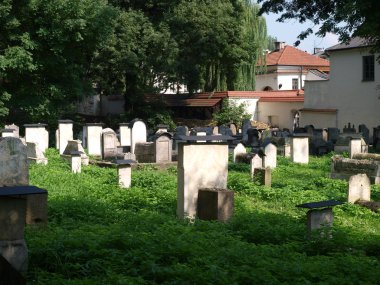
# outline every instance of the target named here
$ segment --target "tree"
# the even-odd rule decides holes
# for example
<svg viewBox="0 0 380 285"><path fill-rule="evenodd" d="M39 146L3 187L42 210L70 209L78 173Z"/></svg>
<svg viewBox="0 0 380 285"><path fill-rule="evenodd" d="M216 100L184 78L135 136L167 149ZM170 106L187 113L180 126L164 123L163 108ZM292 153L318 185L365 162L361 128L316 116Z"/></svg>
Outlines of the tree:
<svg viewBox="0 0 380 285"><path fill-rule="evenodd" d="M326 33L331 32L339 35L340 40L346 42L352 37L355 36L366 38L372 42L375 46L374 50L380 50L380 1L376 0L367 0L363 1L351 0L299 0L295 1L283 0L260 0L257 2L263 2L260 12L260 14L271 12L276 13L282 13L278 20L282 22L288 19L295 19L302 23L309 19L315 26L320 25L316 34L322 37L326 35ZM299 40L295 43L297 45L305 38L313 32L312 28L308 28L298 36Z"/></svg>
<svg viewBox="0 0 380 285"><path fill-rule="evenodd" d="M246 104L242 103L243 104L239 104L233 101L225 99L226 100L223 100L221 109L217 112L213 114L213 119L220 125L231 123L233 123L237 125L237 126L241 126L243 120L246 119L250 119L251 115L246 111Z"/></svg>

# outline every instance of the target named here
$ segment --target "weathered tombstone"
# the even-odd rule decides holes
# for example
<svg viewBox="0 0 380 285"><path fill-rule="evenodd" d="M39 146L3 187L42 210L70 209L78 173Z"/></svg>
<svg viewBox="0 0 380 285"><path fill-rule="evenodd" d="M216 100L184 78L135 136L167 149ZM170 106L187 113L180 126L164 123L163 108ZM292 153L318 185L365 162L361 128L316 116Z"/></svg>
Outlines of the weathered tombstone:
<svg viewBox="0 0 380 285"><path fill-rule="evenodd" d="M108 128L102 130L102 159L105 160L112 160L116 158L118 142L116 134L112 129Z"/></svg>
<svg viewBox="0 0 380 285"><path fill-rule="evenodd" d="M253 172L253 180L257 182L261 185L268 186L266 187L271 187L271 170L268 166L268 168L255 168Z"/></svg>
<svg viewBox="0 0 380 285"><path fill-rule="evenodd" d="M236 163L236 159L238 155L247 153L245 146L241 143L240 143L234 148L233 155L233 162Z"/></svg>
<svg viewBox="0 0 380 285"><path fill-rule="evenodd" d="M48 160L44 155L42 151L41 151L36 143L31 142L27 142L27 153L28 161L30 162L34 162L38 164L42 164L46 165L48 164Z"/></svg>
<svg viewBox="0 0 380 285"><path fill-rule="evenodd" d="M258 155L260 154L254 154L252 158L250 163L251 169L251 177L253 178L254 173L255 169L260 168L264 167L263 166L263 163L262 158Z"/></svg>
<svg viewBox="0 0 380 285"><path fill-rule="evenodd" d="M103 124L101 123L88 123L87 125L86 123L87 133L87 143L88 153L89 155L100 156L102 155L102 136Z"/></svg>
<svg viewBox="0 0 380 285"><path fill-rule="evenodd" d="M129 127L129 123L121 123L119 124L120 140L120 145L123 147L127 147L130 151L131 141L131 130Z"/></svg>
<svg viewBox="0 0 380 285"><path fill-rule="evenodd" d="M25 129L25 142L32 142L36 143L42 152L45 152L49 145L49 138L48 131L44 128L48 125L46 124L42 124L38 123L40 124L26 124L24 125Z"/></svg>
<svg viewBox="0 0 380 285"><path fill-rule="evenodd" d="M58 131L59 149L59 153L62 155L67 145L67 141L69 140L73 140L73 121L71 120L58 120Z"/></svg>
<svg viewBox="0 0 380 285"><path fill-rule="evenodd" d="M19 127L13 123L14 124L9 125L5 125L5 127L3 128L8 129L13 129L14 131L14 136L18 138L19 138Z"/></svg>
<svg viewBox="0 0 380 285"><path fill-rule="evenodd" d="M132 153L128 152L129 153L124 153L124 159L122 160L131 160L136 161L136 155Z"/></svg>
<svg viewBox="0 0 380 285"><path fill-rule="evenodd" d="M364 140L367 145L369 144L369 130L366 126L365 124L361 124L358 126L358 130L360 134L361 133Z"/></svg>
<svg viewBox="0 0 380 285"><path fill-rule="evenodd" d="M219 133L219 128L216 126L214 126L212 130L212 135L218 135Z"/></svg>
<svg viewBox="0 0 380 285"><path fill-rule="evenodd" d="M71 171L74 173L81 173L81 154L83 154L79 151L71 151Z"/></svg>
<svg viewBox="0 0 380 285"><path fill-rule="evenodd" d="M276 168L277 164L277 148L274 144L270 143L267 144L263 146L265 155L263 158L263 167L266 168Z"/></svg>
<svg viewBox="0 0 380 285"><path fill-rule="evenodd" d="M226 126L222 126L224 125L220 126L219 127L219 132L221 135L232 136L233 134L231 130L231 129Z"/></svg>
<svg viewBox="0 0 380 285"><path fill-rule="evenodd" d="M231 123L229 126L230 129L232 133L232 135L237 135L237 128L235 124Z"/></svg>
<svg viewBox="0 0 380 285"><path fill-rule="evenodd" d="M179 143L178 156L178 178L177 213L178 217L195 217L197 213L198 191L202 188L210 188L227 189L228 161L228 143L215 143L181 142Z"/></svg>
<svg viewBox="0 0 380 285"><path fill-rule="evenodd" d="M248 140L248 145L253 147L257 147L260 146L259 136L260 138L259 131L255 128L250 128L247 130Z"/></svg>
<svg viewBox="0 0 380 285"><path fill-rule="evenodd" d="M355 154L363 152L362 151L362 139L358 138L354 138L350 140L349 145L349 157L352 158Z"/></svg>
<svg viewBox="0 0 380 285"><path fill-rule="evenodd" d="M327 130L327 134L328 140L333 142L333 144L334 142L335 144L339 137L339 129L337 128L328 128Z"/></svg>
<svg viewBox="0 0 380 285"><path fill-rule="evenodd" d="M90 164L89 163L89 158L86 154L80 140L69 140L67 143L67 145L61 157L63 157L67 159L71 159L71 153L74 152L80 152L81 160L81 164L86 165Z"/></svg>
<svg viewBox="0 0 380 285"><path fill-rule="evenodd" d="M131 152L134 153L135 153L135 147L137 143L146 143L147 139L147 131L145 123L142 120L136 119L130 123L131 133Z"/></svg>
<svg viewBox="0 0 380 285"><path fill-rule="evenodd" d="M15 130L14 129L10 129L6 128L8 129L2 129L1 132L1 137L16 137L15 132Z"/></svg>
<svg viewBox="0 0 380 285"><path fill-rule="evenodd" d="M345 126L344 125L343 132L344 133L356 133L356 130L354 125L351 126L351 123L349 122L347 127Z"/></svg>
<svg viewBox="0 0 380 285"><path fill-rule="evenodd" d="M154 138L155 150L155 161L156 163L160 163L171 162L172 160L172 138L171 134L162 132L157 134Z"/></svg>
<svg viewBox="0 0 380 285"><path fill-rule="evenodd" d="M353 203L354 203L359 200L368 201L370 201L371 191L370 179L369 178L366 174L358 174L350 177L349 181L348 198L348 202Z"/></svg>
<svg viewBox="0 0 380 285"><path fill-rule="evenodd" d="M250 127L251 129L251 121L248 119L246 119L243 121L242 128L243 141L248 141L248 136L247 132Z"/></svg>
<svg viewBox="0 0 380 285"><path fill-rule="evenodd" d="M118 160L116 161L117 167L118 179L118 183L121 188L130 188L131 186L131 165L136 162L132 160Z"/></svg>
<svg viewBox="0 0 380 285"><path fill-rule="evenodd" d="M156 160L155 153L155 143L153 142L142 142L140 143L136 143L135 146L135 152L134 152L136 159L139 163L155 163L155 158Z"/></svg>
<svg viewBox="0 0 380 285"><path fill-rule="evenodd" d="M308 164L309 160L309 138L307 137L298 136L298 137L293 136L291 139L291 159L293 162L300 163Z"/></svg>
<svg viewBox="0 0 380 285"><path fill-rule="evenodd" d="M213 189L203 188L204 189L199 189L198 196L197 215L199 219L204 220L211 220L226 221L230 219L233 215L234 201L234 192L224 189L219 189L211 188Z"/></svg>

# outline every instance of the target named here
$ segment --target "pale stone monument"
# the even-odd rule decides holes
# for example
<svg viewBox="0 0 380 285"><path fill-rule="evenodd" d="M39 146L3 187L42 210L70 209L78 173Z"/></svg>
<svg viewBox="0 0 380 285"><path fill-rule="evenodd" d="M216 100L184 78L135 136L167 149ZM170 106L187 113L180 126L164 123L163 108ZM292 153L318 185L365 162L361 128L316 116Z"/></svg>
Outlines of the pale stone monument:
<svg viewBox="0 0 380 285"><path fill-rule="evenodd" d="M137 143L145 143L147 140L147 130L146 125L142 120L136 119L130 123L131 133L131 152L134 153L135 153L135 147Z"/></svg>
<svg viewBox="0 0 380 285"><path fill-rule="evenodd" d="M161 163L170 162L172 161L172 138L171 134L164 132L162 132L155 135L154 139L155 159L156 164L157 163Z"/></svg>
<svg viewBox="0 0 380 285"><path fill-rule="evenodd" d="M117 146L119 145L116 134L112 129L108 128L102 130L102 159L105 160L112 160L116 158L117 154Z"/></svg>
<svg viewBox="0 0 380 285"><path fill-rule="evenodd" d="M88 154L90 155L97 156L101 156L102 154L102 142L101 144L102 136L103 124L101 123L88 123L87 125L86 123L87 133L87 144Z"/></svg>
<svg viewBox="0 0 380 285"><path fill-rule="evenodd" d="M117 167L118 179L118 183L121 188L130 188L131 186L131 165L136 162L132 160L118 160L116 161Z"/></svg>
<svg viewBox="0 0 380 285"><path fill-rule="evenodd" d="M120 123L119 125L120 141L120 145L124 147L130 147L131 145L131 130L129 127L129 123Z"/></svg>
<svg viewBox="0 0 380 285"><path fill-rule="evenodd" d="M198 192L200 188L216 188L227 189L228 161L228 143L210 143L188 142L182 142L178 144L178 180L177 213L178 217L195 217L197 213L197 208Z"/></svg>
<svg viewBox="0 0 380 285"><path fill-rule="evenodd" d="M67 143L67 144L66 148L61 156L67 160L71 160L71 153L74 152L80 152L81 162L82 165L88 165L89 163L89 158L86 154L80 140L69 140Z"/></svg>
<svg viewBox="0 0 380 285"><path fill-rule="evenodd" d="M350 158L353 158L354 155L358 153L362 153L362 139L360 138L354 138L350 140L349 145L349 154Z"/></svg>
<svg viewBox="0 0 380 285"><path fill-rule="evenodd" d="M263 166L263 162L262 159L258 154L254 154L252 158L250 163L251 169L251 177L253 178L254 173L255 169L260 168L264 167Z"/></svg>
<svg viewBox="0 0 380 285"><path fill-rule="evenodd" d="M83 154L79 151L71 151L71 171L74 173L81 173L81 163L82 165L81 158L81 154Z"/></svg>
<svg viewBox="0 0 380 285"><path fill-rule="evenodd" d="M34 162L38 164L42 164L46 165L48 164L48 160L43 153L39 148L37 144L32 142L27 142L27 153L28 161L30 162Z"/></svg>
<svg viewBox="0 0 380 285"><path fill-rule="evenodd" d="M42 124L38 123L40 124L26 124L24 125L25 129L25 142L32 142L36 143L42 152L45 152L46 150L49 146L49 136L48 132L45 127L48 125L46 124Z"/></svg>
<svg viewBox="0 0 380 285"><path fill-rule="evenodd" d="M368 201L370 201L371 191L370 181L369 177L365 174L358 174L350 177L349 181L348 192L348 202L350 203L354 203L359 200Z"/></svg>
<svg viewBox="0 0 380 285"><path fill-rule="evenodd" d="M234 148L233 153L233 160L234 164L236 161L236 157L241 154L246 154L247 152L245 146L241 143L240 143Z"/></svg>
<svg viewBox="0 0 380 285"><path fill-rule="evenodd" d="M13 129L4 129L2 130L1 131L1 137L16 137L15 132L15 130Z"/></svg>
<svg viewBox="0 0 380 285"><path fill-rule="evenodd" d="M308 164L309 160L309 138L307 137L299 136L295 136L291 138L291 160L296 163L299 163Z"/></svg>
<svg viewBox="0 0 380 285"><path fill-rule="evenodd" d="M274 144L270 143L269 143L264 146L264 152L265 156L263 158L263 167L266 168L276 168L277 164L277 148Z"/></svg>
<svg viewBox="0 0 380 285"><path fill-rule="evenodd" d="M13 123L14 124L9 125L5 125L5 127L3 128L8 129L13 129L14 131L14 137L20 138L19 137L19 127Z"/></svg>
<svg viewBox="0 0 380 285"><path fill-rule="evenodd" d="M73 121L71 120L58 120L58 139L59 143L58 145L60 154L64 154L63 153L67 145L67 141L69 140L73 140Z"/></svg>

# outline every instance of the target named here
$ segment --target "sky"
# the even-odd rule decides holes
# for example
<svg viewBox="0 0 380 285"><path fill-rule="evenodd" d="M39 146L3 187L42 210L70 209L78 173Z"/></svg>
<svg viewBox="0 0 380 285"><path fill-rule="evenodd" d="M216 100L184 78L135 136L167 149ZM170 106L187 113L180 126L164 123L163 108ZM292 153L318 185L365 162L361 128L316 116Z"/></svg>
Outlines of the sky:
<svg viewBox="0 0 380 285"><path fill-rule="evenodd" d="M289 45L292 45L298 40L297 37L300 33L310 27L314 27L312 22L300 24L297 20L289 20L283 23L275 22L279 15L271 13L269 14L263 14L266 20L267 26L267 31L268 35L276 37L278 41L282 41ZM301 43L298 48L312 54L315 47L325 49L334 45L338 43L338 36L330 33L326 35L326 37L322 38L315 36L315 34L310 35L305 39ZM318 29L313 29L315 33Z"/></svg>

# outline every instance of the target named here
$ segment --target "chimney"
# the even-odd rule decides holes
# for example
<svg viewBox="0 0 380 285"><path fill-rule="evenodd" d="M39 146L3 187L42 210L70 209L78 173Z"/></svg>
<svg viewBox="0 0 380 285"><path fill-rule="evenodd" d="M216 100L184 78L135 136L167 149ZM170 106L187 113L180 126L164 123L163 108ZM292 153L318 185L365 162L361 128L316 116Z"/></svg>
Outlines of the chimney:
<svg viewBox="0 0 380 285"><path fill-rule="evenodd" d="M277 41L273 44L275 44L275 50L277 51L283 49L285 46L285 42L281 42Z"/></svg>
<svg viewBox="0 0 380 285"><path fill-rule="evenodd" d="M313 52L314 55L318 53L323 51L323 48L318 48L314 47L314 54Z"/></svg>

